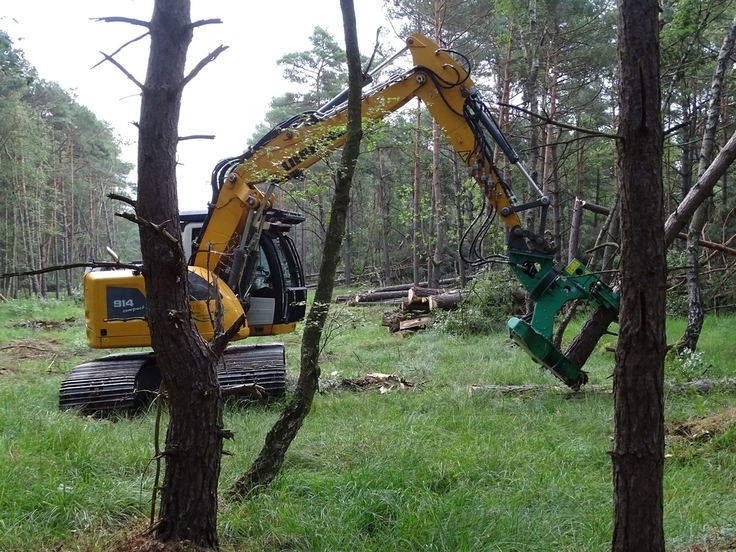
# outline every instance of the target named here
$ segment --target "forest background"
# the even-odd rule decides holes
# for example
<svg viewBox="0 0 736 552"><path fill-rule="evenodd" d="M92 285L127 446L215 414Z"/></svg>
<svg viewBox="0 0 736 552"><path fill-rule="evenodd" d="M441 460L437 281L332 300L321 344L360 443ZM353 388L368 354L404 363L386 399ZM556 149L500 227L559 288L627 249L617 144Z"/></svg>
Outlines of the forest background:
<svg viewBox="0 0 736 552"><path fill-rule="evenodd" d="M581 201L610 208L616 206L613 132L616 124L615 9L609 1L541 2L531 18L528 2L445 2L444 14L436 14L430 2L385 2L386 17L408 33L418 30L431 35L435 20L441 16L445 46L469 56L475 80L496 109L498 121L554 203L550 229L557 243L560 262L575 257L588 262L606 218L598 212L580 216ZM108 245L125 261L139 257L136 228L116 218L108 193L135 193L135 184L126 178L132 168L122 160L115 130L75 100L73 94L40 76L4 32L0 57L0 203L4 212L0 226L0 273L104 260ZM431 117L414 103L367 134L357 170L343 254L343 283L366 282L383 285L464 275L466 264L459 258L463 236L478 213L481 203L474 183L467 178L454 153L441 137L439 165L433 166ZM712 74L720 44L732 20L733 2L697 2L686 0L665 4L661 31L663 110L665 129L665 212L672 212L694 182ZM275 97L251 141L294 113L322 106L346 85L345 52L331 34L317 26L310 36L311 49L284 55L278 63L294 87ZM333 187L329 161L281 190L281 207L303 211L309 216L295 236L307 275L316 272ZM75 295L81 281L81 268L4 280L0 291L5 297ZM733 237L733 205L727 172L713 194L703 237L727 245ZM703 279L707 309L726 310L736 303L729 285L729 257L709 253ZM733 130L733 73L726 73L716 144L724 144ZM684 291L685 247L676 243L669 254L673 291ZM499 224L488 229L480 249L488 255L503 252L503 227ZM518 176L499 158L498 163L513 186L522 186ZM672 293L671 312L682 314L687 303ZM581 218L579 232L571 232L575 216ZM528 190L515 189L522 197Z"/></svg>

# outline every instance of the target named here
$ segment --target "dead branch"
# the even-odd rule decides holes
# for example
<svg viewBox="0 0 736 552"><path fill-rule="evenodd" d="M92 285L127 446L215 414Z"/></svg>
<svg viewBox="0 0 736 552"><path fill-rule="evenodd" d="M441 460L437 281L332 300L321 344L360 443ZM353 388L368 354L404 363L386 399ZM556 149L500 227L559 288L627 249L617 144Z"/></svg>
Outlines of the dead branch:
<svg viewBox="0 0 736 552"><path fill-rule="evenodd" d="M268 397L266 390L262 387L256 384L243 384L238 386L221 388L222 397L237 396L247 396L252 397L261 402L265 402Z"/></svg>
<svg viewBox="0 0 736 552"><path fill-rule="evenodd" d="M539 119L542 123L552 125L561 128L586 134L588 135L613 139L619 139L620 135L605 133L571 125L554 120L548 116L539 114L518 106L501 102L499 102L498 105L520 111L535 118Z"/></svg>
<svg viewBox="0 0 736 552"><path fill-rule="evenodd" d="M108 61L114 65L122 72L133 82L142 90L146 87L141 83L130 73L120 64L113 58L103 52L100 52L104 57L106 61Z"/></svg>
<svg viewBox="0 0 736 552"><path fill-rule="evenodd" d="M115 16L109 16L111 17L90 18L93 20L99 22L122 22L144 27L150 29L151 24L149 22L137 19Z"/></svg>
<svg viewBox="0 0 736 552"><path fill-rule="evenodd" d="M221 333L215 337L210 342L210 347L219 359L228 344L244 324L245 322L245 315L241 314L235 322L223 333Z"/></svg>
<svg viewBox="0 0 736 552"><path fill-rule="evenodd" d="M177 239L175 238L166 230L165 225L171 223L170 219L159 224L155 224L132 213L115 213L115 216L131 221L139 226L150 230L160 237L175 253L181 255L181 245Z"/></svg>
<svg viewBox="0 0 736 552"><path fill-rule="evenodd" d="M109 56L112 57L121 51L126 47L131 44L138 41L147 36L149 36L150 32L147 32L125 43L121 46L114 52ZM102 64L105 60L103 59L92 67L91 70Z"/></svg>
<svg viewBox="0 0 736 552"><path fill-rule="evenodd" d="M736 256L736 249L728 247L724 245L706 240L699 239L697 244L703 247ZM595 213L606 215L610 212L606 207L583 201L581 206L585 209ZM681 240L687 240L687 234L680 232L675 236ZM605 245L614 245L612 244L602 244Z"/></svg>
<svg viewBox="0 0 736 552"><path fill-rule="evenodd" d="M187 76L184 77L179 86L180 90L184 88L205 66L213 61L223 52L229 47L227 46L221 45L209 54L198 63Z"/></svg>
<svg viewBox="0 0 736 552"><path fill-rule="evenodd" d="M106 196L110 199L120 201L125 203L137 210L137 201L130 198L126 196L114 193L110 193Z"/></svg>
<svg viewBox="0 0 736 552"><path fill-rule="evenodd" d="M213 140L215 139L215 135L191 135L187 136L181 136L177 139L180 141L199 139Z"/></svg>
<svg viewBox="0 0 736 552"><path fill-rule="evenodd" d="M211 24L222 24L222 20L218 18L219 19L213 19L201 20L194 22L189 25L190 28L195 28L206 25Z"/></svg>
<svg viewBox="0 0 736 552"><path fill-rule="evenodd" d="M0 280L22 276L36 275L76 268L92 268L115 269L131 269L137 271L142 271L142 265L116 262L103 262L93 261L84 263L72 263L61 265L57 265L33 270L5 273L0 275Z"/></svg>

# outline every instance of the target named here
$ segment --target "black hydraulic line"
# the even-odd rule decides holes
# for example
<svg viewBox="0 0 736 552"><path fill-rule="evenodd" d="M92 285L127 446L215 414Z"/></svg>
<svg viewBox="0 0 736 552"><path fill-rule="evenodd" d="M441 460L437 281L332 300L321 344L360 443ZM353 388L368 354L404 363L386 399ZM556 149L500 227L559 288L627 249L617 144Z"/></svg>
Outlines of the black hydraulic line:
<svg viewBox="0 0 736 552"><path fill-rule="evenodd" d="M513 164L519 163L520 158L501 131L493 116L485 103L478 97L478 93L475 92L468 97L465 103L466 109L470 111L473 119L481 123L482 127L489 133L493 140L502 150L508 159Z"/></svg>

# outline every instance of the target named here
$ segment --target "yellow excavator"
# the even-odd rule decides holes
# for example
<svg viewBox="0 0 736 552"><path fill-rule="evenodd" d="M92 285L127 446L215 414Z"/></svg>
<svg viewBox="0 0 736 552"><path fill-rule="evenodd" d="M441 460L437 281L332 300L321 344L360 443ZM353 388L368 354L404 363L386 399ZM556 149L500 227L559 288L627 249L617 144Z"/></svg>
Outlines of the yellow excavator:
<svg viewBox="0 0 736 552"><path fill-rule="evenodd" d="M583 298L618 311L618 296L577 259L561 269L554 264L555 244L546 236L546 220L550 201L523 166L470 77L470 65L462 54L444 49L419 33L406 38L406 47L366 75L361 109L366 126L382 119L416 97L421 99L481 189L486 205L473 226L479 228L471 240L471 250L498 215L508 230L506 255L468 259L475 264L500 260L508 264L536 304L530 317L509 319L508 327L511 337L535 360L575 390L587 382L587 375L552 345L553 319L566 302ZM223 160L212 171L213 198L206 213L181 213L183 244L189 258L189 283L193 315L203 339L214 336L214 312L224 312L223 326L227 328L244 313L246 321L234 338L235 342L251 336L274 336L294 331L305 313L306 289L300 260L288 231L305 220L300 214L275 208L275 190L343 144L347 117L347 90L319 109L299 114L279 124L239 156ZM150 347L143 276L135 269L91 270L84 275L86 335L90 348ZM153 353L128 353L107 356L75 367L60 386L60 407L96 412L133 408L145 404L147 396L159 387L160 377ZM277 343L251 346L229 345L217 370L222 387L256 383L274 397L285 394L284 345ZM497 146L539 197L521 204L493 162ZM524 228L518 213L532 209L539 210L537 230ZM390 70L408 50L414 65L406 70Z"/></svg>

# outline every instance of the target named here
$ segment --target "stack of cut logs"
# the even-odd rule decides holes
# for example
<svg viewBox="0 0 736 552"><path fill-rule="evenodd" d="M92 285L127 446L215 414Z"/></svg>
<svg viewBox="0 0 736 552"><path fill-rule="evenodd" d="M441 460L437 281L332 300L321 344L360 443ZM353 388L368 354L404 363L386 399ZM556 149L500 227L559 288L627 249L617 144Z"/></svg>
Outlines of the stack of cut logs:
<svg viewBox="0 0 736 552"><path fill-rule="evenodd" d="M408 330L415 331L426 327L431 324L434 318L431 312L437 309L448 311L456 309L467 295L464 290L444 288L428 288L426 284L415 286L411 284L379 288L357 294L353 296L339 296L334 300L346 303L350 306L385 305L394 305L395 309L384 312L382 318L382 325L387 326L390 332L396 332ZM446 285L457 284L455 280L440 281L440 285Z"/></svg>

